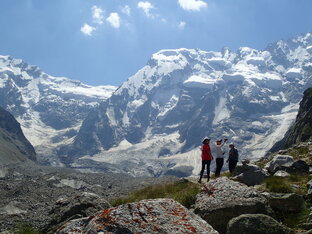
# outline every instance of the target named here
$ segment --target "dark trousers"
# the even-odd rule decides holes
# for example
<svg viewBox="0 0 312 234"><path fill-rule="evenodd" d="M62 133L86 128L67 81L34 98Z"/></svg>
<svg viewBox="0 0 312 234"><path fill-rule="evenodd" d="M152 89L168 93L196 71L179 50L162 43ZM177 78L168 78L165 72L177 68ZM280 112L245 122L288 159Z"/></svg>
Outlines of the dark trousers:
<svg viewBox="0 0 312 234"><path fill-rule="evenodd" d="M209 181L210 175L210 166L211 160L202 160L202 166L200 174L200 179L202 178L205 168L206 164L207 166L207 178Z"/></svg>
<svg viewBox="0 0 312 234"><path fill-rule="evenodd" d="M220 176L220 173L222 169L224 162L224 158L216 158L216 168L215 175L216 177Z"/></svg>
<svg viewBox="0 0 312 234"><path fill-rule="evenodd" d="M237 161L231 160L229 160L229 169L230 173L233 173L237 164Z"/></svg>

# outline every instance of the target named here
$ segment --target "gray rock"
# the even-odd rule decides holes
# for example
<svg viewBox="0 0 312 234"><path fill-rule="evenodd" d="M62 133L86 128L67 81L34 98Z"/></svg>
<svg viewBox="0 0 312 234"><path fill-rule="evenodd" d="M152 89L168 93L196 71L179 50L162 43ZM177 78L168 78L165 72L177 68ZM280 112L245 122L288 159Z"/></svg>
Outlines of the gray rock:
<svg viewBox="0 0 312 234"><path fill-rule="evenodd" d="M284 166L289 167L293 164L294 160L292 156L288 155L276 155L272 160L265 165L265 169L270 173L273 174L278 170L277 168L281 166Z"/></svg>
<svg viewBox="0 0 312 234"><path fill-rule="evenodd" d="M276 177L288 177L291 175L287 172L282 170L279 170L275 172L274 175Z"/></svg>
<svg viewBox="0 0 312 234"><path fill-rule="evenodd" d="M293 193L285 194L281 194L275 193L277 194L271 194L269 201L270 206L275 210L289 212L299 212L305 209L305 202L303 196Z"/></svg>
<svg viewBox="0 0 312 234"><path fill-rule="evenodd" d="M197 195L194 212L200 216L221 233L225 233L228 222L233 218L243 214L260 213L267 214L269 211L266 197L253 188L231 180L225 177L221 177L212 181L205 185L202 192Z"/></svg>
<svg viewBox="0 0 312 234"><path fill-rule="evenodd" d="M307 173L308 175L309 171L309 166L305 161L301 160L298 160L294 162L289 169L289 172L292 173Z"/></svg>
<svg viewBox="0 0 312 234"><path fill-rule="evenodd" d="M57 233L121 233L200 233L208 233L215 234L219 233L215 230L201 218L190 211L177 202L171 199L152 199L150 200L143 200L137 203L131 203L108 209L103 210L92 216L87 218L72 220L59 229Z"/></svg>
<svg viewBox="0 0 312 234"><path fill-rule="evenodd" d="M49 224L44 228L43 232L53 232L65 222L74 218L81 217L86 217L91 215L97 212L97 211L111 207L111 205L104 199L95 194L91 193L84 192L69 198L62 198L57 201L54 208L49 212L52 216Z"/></svg>
<svg viewBox="0 0 312 234"><path fill-rule="evenodd" d="M246 215L241 215L238 217L231 219L228 225L227 230L227 234L251 234L249 233L256 234L287 234L294 233L292 230L286 227L275 220L271 217L266 215L260 214L244 214Z"/></svg>
<svg viewBox="0 0 312 234"><path fill-rule="evenodd" d="M257 165L251 164L238 164L235 169L234 174L236 176L235 178L239 181L249 186L253 186L262 183L266 177L266 175L264 171L259 167Z"/></svg>

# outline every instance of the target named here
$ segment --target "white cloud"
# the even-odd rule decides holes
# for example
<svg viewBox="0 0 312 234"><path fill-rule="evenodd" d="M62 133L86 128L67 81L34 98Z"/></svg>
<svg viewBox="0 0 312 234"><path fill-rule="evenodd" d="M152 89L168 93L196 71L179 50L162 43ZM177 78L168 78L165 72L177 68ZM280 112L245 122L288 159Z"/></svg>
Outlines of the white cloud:
<svg viewBox="0 0 312 234"><path fill-rule="evenodd" d="M93 31L97 30L96 29L96 28L89 25L85 23L81 28L80 31L86 35L91 36L92 36Z"/></svg>
<svg viewBox="0 0 312 234"><path fill-rule="evenodd" d="M200 11L202 7L203 8L207 7L208 5L207 3L201 0L178 0L180 6L185 10L196 11Z"/></svg>
<svg viewBox="0 0 312 234"><path fill-rule="evenodd" d="M130 16L131 12L131 8L127 5L125 5L121 10L123 13L129 16Z"/></svg>
<svg viewBox="0 0 312 234"><path fill-rule="evenodd" d="M103 11L100 7L94 6L92 8L92 15L93 21L95 24L99 24L99 25L103 24Z"/></svg>
<svg viewBox="0 0 312 234"><path fill-rule="evenodd" d="M144 1L140 1L137 6L138 8L142 9L148 18L154 18L154 15L150 12L154 7L151 3L147 1L143 2Z"/></svg>
<svg viewBox="0 0 312 234"><path fill-rule="evenodd" d="M121 27L120 26L120 18L118 14L119 13L112 12L106 20L110 23L112 27L117 28Z"/></svg>
<svg viewBox="0 0 312 234"><path fill-rule="evenodd" d="M185 26L186 26L186 22L182 21L181 21L178 26L178 27L180 30L184 30Z"/></svg>

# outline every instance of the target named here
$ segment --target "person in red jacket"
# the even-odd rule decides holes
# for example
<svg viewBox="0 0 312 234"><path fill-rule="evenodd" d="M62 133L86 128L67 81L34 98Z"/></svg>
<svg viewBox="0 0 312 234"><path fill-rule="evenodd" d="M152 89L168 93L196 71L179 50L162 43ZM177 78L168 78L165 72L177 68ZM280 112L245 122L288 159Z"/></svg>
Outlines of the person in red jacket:
<svg viewBox="0 0 312 234"><path fill-rule="evenodd" d="M207 167L207 182L209 181L210 177L210 164L213 159L213 155L212 157L210 146L209 147L210 140L207 136L205 139L204 137L202 148L202 166L200 174L200 178L199 178L198 182L201 183L201 181L205 168L206 165Z"/></svg>

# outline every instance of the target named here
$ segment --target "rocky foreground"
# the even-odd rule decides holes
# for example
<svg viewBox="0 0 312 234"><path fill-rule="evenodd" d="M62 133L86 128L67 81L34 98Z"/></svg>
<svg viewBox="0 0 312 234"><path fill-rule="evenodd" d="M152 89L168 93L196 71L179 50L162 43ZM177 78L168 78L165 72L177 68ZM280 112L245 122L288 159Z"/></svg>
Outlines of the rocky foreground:
<svg viewBox="0 0 312 234"><path fill-rule="evenodd" d="M104 174L88 173L80 173L76 171L64 168L55 168L38 166L30 162L26 164L12 165L8 167L0 167L0 231L11 230L17 225L21 223L27 224L39 230L45 229L54 222L60 222L75 215L82 216L90 215L101 209L109 207L103 204L108 200L127 195L133 191L155 183L160 183L177 180L174 178L153 178L149 177L139 178L135 178L122 174L116 174L108 173ZM67 216L63 214L69 211ZM71 204L65 201L71 201ZM85 211L89 209L89 212Z"/></svg>
<svg viewBox="0 0 312 234"><path fill-rule="evenodd" d="M143 200L112 207L108 200L128 194L132 191L152 184L176 181L176 178L133 178L120 174L96 174L82 173L62 168L39 167L32 164L23 167L17 166L1 170L0 177L0 224L1 230L11 230L19 222L24 222L38 229L43 233L225 233L229 234L256 233L269 233L267 234L306 232L312 229L312 214L306 218L306 222L294 229L287 226L283 215L290 215L299 216L303 212L307 212L311 203L312 185L312 180L307 183L308 190L306 194L291 192L281 193L265 191L262 187L266 179L284 176L297 176L304 178L311 178L310 171L310 166L305 160L298 160L283 151L268 160L263 168L248 162L238 165L232 178L220 177L202 185L202 191L196 195L196 200L190 210L172 199L162 198ZM305 145L309 151L306 155L311 155L312 143L308 141Z"/></svg>

